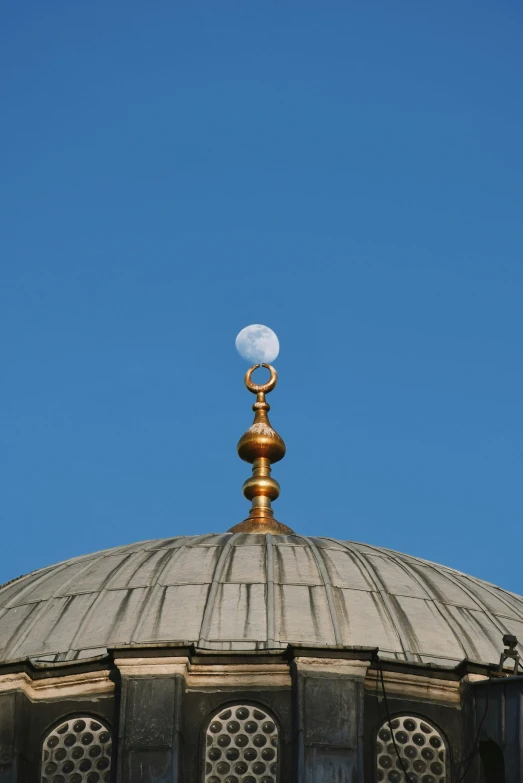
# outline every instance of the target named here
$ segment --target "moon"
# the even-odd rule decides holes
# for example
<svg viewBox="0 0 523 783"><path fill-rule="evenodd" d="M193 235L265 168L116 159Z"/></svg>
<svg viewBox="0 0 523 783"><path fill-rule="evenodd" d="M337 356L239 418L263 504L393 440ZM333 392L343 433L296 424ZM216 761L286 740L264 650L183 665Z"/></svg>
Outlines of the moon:
<svg viewBox="0 0 523 783"><path fill-rule="evenodd" d="M235 341L235 345L238 352L243 358L252 363L259 364L264 363L269 364L275 360L279 353L279 341L277 336L274 331L265 325L257 324L252 324L242 329L237 336Z"/></svg>

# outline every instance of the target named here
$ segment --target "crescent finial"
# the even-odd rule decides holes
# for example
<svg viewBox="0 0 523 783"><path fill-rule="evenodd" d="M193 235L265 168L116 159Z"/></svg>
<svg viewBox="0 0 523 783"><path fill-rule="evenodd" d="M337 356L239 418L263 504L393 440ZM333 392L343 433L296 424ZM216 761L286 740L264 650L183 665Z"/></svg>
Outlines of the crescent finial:
<svg viewBox="0 0 523 783"><path fill-rule="evenodd" d="M272 365L263 363L252 366L246 373L244 381L248 390L255 394L263 393L264 394L271 392L275 387L278 380L278 375L275 369ZM263 367L269 370L270 374L269 380L264 384L255 384L252 380L252 376L255 370L261 367Z"/></svg>

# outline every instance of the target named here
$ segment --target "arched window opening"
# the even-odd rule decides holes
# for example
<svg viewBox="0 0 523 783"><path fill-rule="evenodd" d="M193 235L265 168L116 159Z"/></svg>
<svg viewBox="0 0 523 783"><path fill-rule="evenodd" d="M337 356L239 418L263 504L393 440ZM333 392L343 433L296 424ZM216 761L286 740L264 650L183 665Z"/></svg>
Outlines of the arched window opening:
<svg viewBox="0 0 523 783"><path fill-rule="evenodd" d="M377 780L389 783L404 783L406 769L409 783L428 780L432 783L447 783L447 751L445 741L437 729L427 721L414 716L397 716L390 722L385 722L378 732L376 749L377 763Z"/></svg>
<svg viewBox="0 0 523 783"><path fill-rule="evenodd" d="M482 768L483 783L505 783L505 771L504 758L502 750L496 742L489 740L487 741L481 741L479 745L479 750Z"/></svg>
<svg viewBox="0 0 523 783"><path fill-rule="evenodd" d="M207 728L205 754L205 783L221 783L237 781L243 783L278 783L278 754L279 732L274 719L257 705L239 704L224 709L217 713Z"/></svg>
<svg viewBox="0 0 523 783"><path fill-rule="evenodd" d="M43 742L42 757L41 783L97 783L110 783L112 746L110 730L100 721L89 716L79 716L63 722L47 735Z"/></svg>

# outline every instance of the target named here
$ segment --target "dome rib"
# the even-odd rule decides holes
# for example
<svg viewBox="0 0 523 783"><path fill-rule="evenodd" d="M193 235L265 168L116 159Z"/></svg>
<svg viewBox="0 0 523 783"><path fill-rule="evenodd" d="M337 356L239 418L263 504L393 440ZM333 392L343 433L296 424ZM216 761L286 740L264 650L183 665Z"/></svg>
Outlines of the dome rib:
<svg viewBox="0 0 523 783"><path fill-rule="evenodd" d="M462 581L458 581L450 571L446 568L441 571L447 579L468 594L471 599L478 607L489 619L494 625L496 625L502 635L508 632L506 629L498 620L486 604L477 597ZM432 570L436 571L434 564L429 564L429 566Z"/></svg>
<svg viewBox="0 0 523 783"><path fill-rule="evenodd" d="M49 566L41 571L36 571L29 574L18 579L8 583L5 587L7 592L12 588L12 594L16 594L18 599L23 596L34 591L35 586L39 586L44 581L68 568L69 564L67 561L56 566ZM17 591L16 587L20 586L14 583L21 582L21 589ZM9 598L5 606L9 607ZM3 587L0 590L1 595Z"/></svg>
<svg viewBox="0 0 523 783"><path fill-rule="evenodd" d="M264 536L266 549L265 554L266 570L267 592L267 606L266 611L267 633L267 645L270 650L276 647L275 630L276 611L275 604L275 593L274 584L275 578L274 567L274 555L272 539L272 534L268 533Z"/></svg>
<svg viewBox="0 0 523 783"><path fill-rule="evenodd" d="M469 581L485 590L496 599L501 601L511 612L515 612L523 623L523 610L519 610L507 600L508 593L503 588L495 587L496 594L488 582L483 582L469 575L464 575L467 582ZM486 613L491 611L483 601L484 610Z"/></svg>
<svg viewBox="0 0 523 783"><path fill-rule="evenodd" d="M39 620L45 615L48 610L48 606L47 601L51 601L56 598L58 593L61 592L71 584L77 580L92 567L97 555L90 555L87 560L85 566L71 575L69 579L54 589L48 599L40 600L33 603L37 609L24 619L21 633L17 635L13 645L11 642L12 637L8 640L6 649L8 649L11 658L16 658L17 651L20 650L33 629L37 627ZM75 561L64 561L55 567L51 566L46 568L42 578L37 578L33 581L28 583L17 595L18 599L26 595L30 595L34 591L36 587L40 587L52 578L67 570ZM62 614L56 622L60 621Z"/></svg>
<svg viewBox="0 0 523 783"><path fill-rule="evenodd" d="M223 547L215 567L204 610L203 615L198 643L200 647L204 647L208 637L217 594L225 564L230 554L232 547L241 534L236 532L229 539Z"/></svg>
<svg viewBox="0 0 523 783"><path fill-rule="evenodd" d="M508 608L517 614L523 624L523 606L519 608L508 601L507 596L523 601L523 598L500 587L468 574L463 573L444 565L437 564L433 562L389 549L379 547L365 543L359 543L358 546L364 547L379 553L385 553L412 566L412 562L418 565L422 565L445 577L458 587L468 593L479 609L487 615L493 624L496 624L502 633L506 632L498 622L495 615L491 611L487 604L474 594L474 591L460 580L464 580L490 593L495 600L500 600Z"/></svg>
<svg viewBox="0 0 523 783"><path fill-rule="evenodd" d="M130 638L129 643L133 645L139 645L141 640L144 638L143 633L144 627L150 616L150 609L156 605L161 605L161 596L165 590L163 586L157 583L152 585L148 591L143 604L141 612L138 616L133 628L130 633Z"/></svg>
<svg viewBox="0 0 523 783"><path fill-rule="evenodd" d="M396 562L413 580L417 582L420 586L427 594L428 599L431 600L435 608L442 616L451 629L458 643L462 649L465 657L470 658L474 658L474 652L469 644L464 643L463 639L457 624L444 603L440 602L436 593L430 584L416 573L415 569L402 558L397 558ZM390 555L386 556L390 559Z"/></svg>
<svg viewBox="0 0 523 783"><path fill-rule="evenodd" d="M335 640L337 645L343 646L343 639L334 599L332 586L326 566L320 551L311 538L304 536L300 536L310 547L314 557L325 588L327 599Z"/></svg>
<svg viewBox="0 0 523 783"><path fill-rule="evenodd" d="M357 560L364 569L373 583L385 607L390 619L392 626L395 630L401 645L404 656L408 660L414 661L415 657L410 648L410 642L407 635L402 631L403 619L398 613L377 571L371 563L368 563L361 553L344 541L338 541L334 539L327 539L341 545Z"/></svg>
<svg viewBox="0 0 523 783"><path fill-rule="evenodd" d="M102 587L97 596L95 593L93 599L79 623L70 644L71 650L76 650L78 641L82 636L89 624L91 619L95 617L98 609L102 612L104 611L104 605L107 595L107 591Z"/></svg>
<svg viewBox="0 0 523 783"><path fill-rule="evenodd" d="M388 549L383 549L366 543L357 545L373 550L378 553L392 558L400 565L405 565L411 561L416 561L438 574L442 576L468 595L473 602L478 608L500 632L500 639L505 634L511 632L490 609L487 604L476 595L467 585L466 581L472 581L482 588L488 588L488 583L470 576L455 571L446 566L439 566L432 562L415 558ZM445 604L441 602L446 610L446 622L452 629L458 641L466 653L473 660L477 657L472 650L469 642L467 650L463 644L462 636L467 637L462 628L456 631L456 623L450 623L448 618L449 612ZM502 588L495 587L496 591L504 592ZM507 606L507 601L502 602ZM428 587L424 584L425 590Z"/></svg>
<svg viewBox="0 0 523 783"><path fill-rule="evenodd" d="M17 626L13 633L6 635L6 639L5 650L8 651L10 658L16 658L16 652L21 646L46 610L46 605L42 601L39 606L37 603L32 605L27 615L22 618L19 626ZM1 617L0 623L3 621ZM14 643L11 642L14 638ZM8 610L5 611L6 615Z"/></svg>

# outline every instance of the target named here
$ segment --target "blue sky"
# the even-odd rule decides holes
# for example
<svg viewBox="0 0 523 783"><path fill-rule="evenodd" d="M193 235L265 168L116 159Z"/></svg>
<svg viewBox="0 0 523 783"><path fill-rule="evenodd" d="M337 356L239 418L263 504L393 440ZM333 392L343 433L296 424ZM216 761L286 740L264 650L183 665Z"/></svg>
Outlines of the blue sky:
<svg viewBox="0 0 523 783"><path fill-rule="evenodd" d="M523 593L521 566L523 437L522 403L523 9L518 2L212 2L191 3L119 1L61 2L5 3L1 27L0 362L1 581L68 557L141 539L226 530L248 513L240 488L250 469L236 457L236 441L251 421L251 398L241 382L247 365L235 354L234 337L248 323L267 323L280 336L279 384L270 401L272 422L287 442L287 458L273 470L283 489L275 508L279 519L305 535L321 534L381 545L444 563Z"/></svg>

